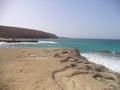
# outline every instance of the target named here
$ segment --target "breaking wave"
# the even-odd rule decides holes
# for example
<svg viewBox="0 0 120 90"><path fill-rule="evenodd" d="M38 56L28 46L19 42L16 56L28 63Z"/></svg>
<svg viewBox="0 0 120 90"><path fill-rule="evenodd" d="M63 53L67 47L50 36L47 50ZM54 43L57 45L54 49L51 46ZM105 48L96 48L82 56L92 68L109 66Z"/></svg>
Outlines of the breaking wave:
<svg viewBox="0 0 120 90"><path fill-rule="evenodd" d="M38 43L43 44L57 44L57 42L49 41L38 41Z"/></svg>
<svg viewBox="0 0 120 90"><path fill-rule="evenodd" d="M86 53L82 53L80 54L88 60L97 64L98 64L102 65L111 70L115 72L116 72L120 73L120 54L116 54L115 52L90 52Z"/></svg>
<svg viewBox="0 0 120 90"><path fill-rule="evenodd" d="M39 41L37 42L19 42L15 43L17 42L12 43L2 42L0 42L0 48L6 48L11 47L9 48L13 47L17 47L17 45L20 45L21 47L25 47L21 45L33 45L46 44L57 44L57 42L49 41Z"/></svg>

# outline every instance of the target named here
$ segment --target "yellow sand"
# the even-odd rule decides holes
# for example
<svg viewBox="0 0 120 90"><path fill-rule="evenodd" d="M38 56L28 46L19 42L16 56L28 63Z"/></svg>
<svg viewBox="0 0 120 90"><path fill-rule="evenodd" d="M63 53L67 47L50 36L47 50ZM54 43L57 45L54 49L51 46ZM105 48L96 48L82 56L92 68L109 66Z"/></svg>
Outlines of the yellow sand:
<svg viewBox="0 0 120 90"><path fill-rule="evenodd" d="M12 48L10 49L0 49L0 90L120 90L120 79L119 75L114 73L103 67L99 65L89 62L80 56L78 51L74 49L68 49L52 48L54 49L48 48Z"/></svg>

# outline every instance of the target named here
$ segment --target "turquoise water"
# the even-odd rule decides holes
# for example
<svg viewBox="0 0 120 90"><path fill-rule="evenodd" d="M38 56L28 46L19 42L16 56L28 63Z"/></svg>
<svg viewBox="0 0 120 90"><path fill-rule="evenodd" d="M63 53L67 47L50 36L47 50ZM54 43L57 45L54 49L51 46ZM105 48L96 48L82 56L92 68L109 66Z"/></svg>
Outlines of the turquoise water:
<svg viewBox="0 0 120 90"><path fill-rule="evenodd" d="M57 44L49 45L42 45L44 48L44 46L49 47L63 47L76 48L80 50L80 52L88 52L103 51L111 51L120 53L120 40L107 40L103 39L105 40L101 39L50 39L51 41L56 42L57 42Z"/></svg>
<svg viewBox="0 0 120 90"><path fill-rule="evenodd" d="M0 48L11 48L28 47L41 47L39 48L43 47L54 48L54 47L61 48L75 48L79 50L81 55L85 57L90 61L104 66L113 71L120 73L120 40L115 40L99 39L86 39L64 38L59 38L57 39L39 39L39 42L37 43L30 43L26 42L16 43L12 43L0 42Z"/></svg>
<svg viewBox="0 0 120 90"><path fill-rule="evenodd" d="M98 39L80 39L64 38L61 38L57 39L39 39L40 42L38 43L12 43L10 44L6 43L6 44L2 42L1 44L0 42L0 47L4 48L7 47L61 47L65 48L63 47L68 48L76 48L80 50L80 52L88 52L103 51L111 51L120 53L120 40L114 40Z"/></svg>

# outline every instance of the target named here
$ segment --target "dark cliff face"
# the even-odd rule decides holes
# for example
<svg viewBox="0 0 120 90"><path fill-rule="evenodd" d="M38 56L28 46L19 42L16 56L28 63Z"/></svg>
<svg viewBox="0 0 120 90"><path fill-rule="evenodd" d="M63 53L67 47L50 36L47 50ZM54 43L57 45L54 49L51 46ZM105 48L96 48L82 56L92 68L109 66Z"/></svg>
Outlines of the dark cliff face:
<svg viewBox="0 0 120 90"><path fill-rule="evenodd" d="M58 37L54 34L41 31L30 29L20 28L12 27L4 26L0 26L0 38L56 38Z"/></svg>

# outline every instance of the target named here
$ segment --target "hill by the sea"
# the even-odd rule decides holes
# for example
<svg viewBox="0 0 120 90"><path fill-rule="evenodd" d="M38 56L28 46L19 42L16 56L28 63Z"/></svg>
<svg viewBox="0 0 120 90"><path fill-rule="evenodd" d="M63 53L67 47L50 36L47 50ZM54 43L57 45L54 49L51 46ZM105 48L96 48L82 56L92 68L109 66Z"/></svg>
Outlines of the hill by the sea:
<svg viewBox="0 0 120 90"><path fill-rule="evenodd" d="M0 38L25 38L23 39L32 38L56 38L58 37L54 34L42 31L32 29L22 28L14 27L4 26L0 26Z"/></svg>

